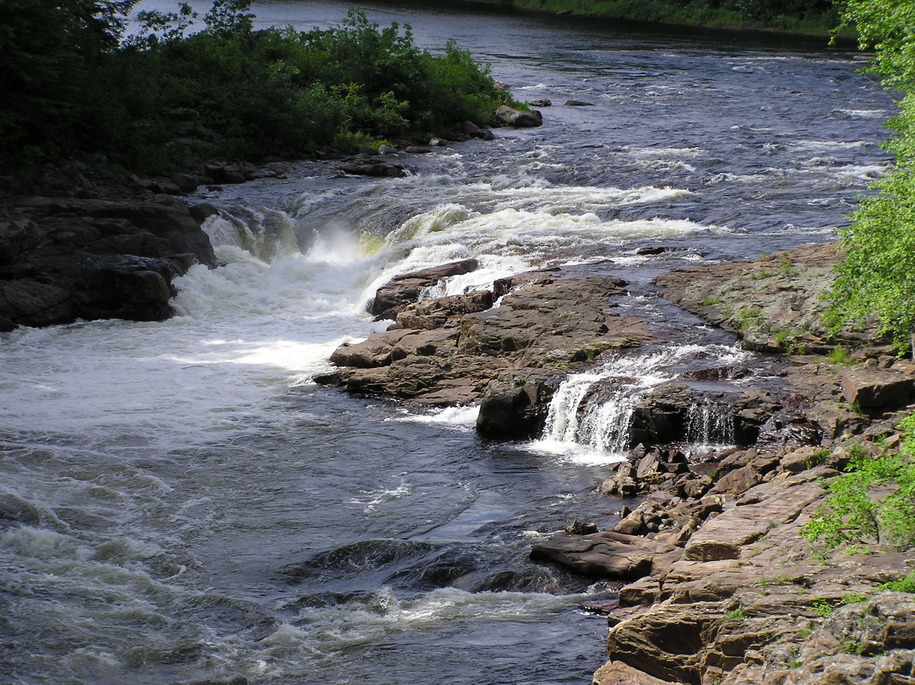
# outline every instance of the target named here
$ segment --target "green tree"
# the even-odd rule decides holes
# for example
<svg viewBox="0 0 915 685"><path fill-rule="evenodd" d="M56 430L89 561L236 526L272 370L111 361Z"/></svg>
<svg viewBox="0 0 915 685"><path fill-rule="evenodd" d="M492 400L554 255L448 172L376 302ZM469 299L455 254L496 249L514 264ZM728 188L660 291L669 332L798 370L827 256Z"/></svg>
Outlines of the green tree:
<svg viewBox="0 0 915 685"><path fill-rule="evenodd" d="M124 27L124 17L138 0L0 0L0 62L3 66L0 75L0 155L8 163L27 157L40 157L49 151L66 153L78 147L81 137L87 134L86 125L89 117L85 109L96 90L96 74L105 56L116 50Z"/></svg>
<svg viewBox="0 0 915 685"><path fill-rule="evenodd" d="M915 4L907 0L841 0L840 9L844 22L854 26L859 33L861 48L873 48L875 55L872 71L880 76L887 88L898 94L899 114L887 124L895 133L886 146L895 156L894 166L885 177L873 185L878 194L863 201L850 226L842 231L841 240L847 254L837 269L838 277L831 295L833 302L828 318L835 329L852 322L859 324L873 318L881 334L891 335L901 353L912 344L915 327L915 31Z"/></svg>

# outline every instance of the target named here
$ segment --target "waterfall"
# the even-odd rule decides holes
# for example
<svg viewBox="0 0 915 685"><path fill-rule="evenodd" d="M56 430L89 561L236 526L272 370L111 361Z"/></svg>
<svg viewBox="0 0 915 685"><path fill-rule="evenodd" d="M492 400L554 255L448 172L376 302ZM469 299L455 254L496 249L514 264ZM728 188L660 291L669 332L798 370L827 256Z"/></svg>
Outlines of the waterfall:
<svg viewBox="0 0 915 685"><path fill-rule="evenodd" d="M735 441L734 417L725 407L713 404L706 398L700 402L693 404L689 409L687 415L686 438L689 443L701 446L732 445Z"/></svg>
<svg viewBox="0 0 915 685"><path fill-rule="evenodd" d="M734 347L717 345L685 345L615 354L598 367L587 372L570 375L556 390L549 408L542 439L534 443L534 448L551 453L576 454L578 459L612 460L622 457L630 446L633 416L636 409L656 387L664 383L679 379L689 371L713 368L725 368L746 358L747 354ZM695 402L687 413L684 439L688 442L706 445L732 443L734 438L733 416L707 400Z"/></svg>

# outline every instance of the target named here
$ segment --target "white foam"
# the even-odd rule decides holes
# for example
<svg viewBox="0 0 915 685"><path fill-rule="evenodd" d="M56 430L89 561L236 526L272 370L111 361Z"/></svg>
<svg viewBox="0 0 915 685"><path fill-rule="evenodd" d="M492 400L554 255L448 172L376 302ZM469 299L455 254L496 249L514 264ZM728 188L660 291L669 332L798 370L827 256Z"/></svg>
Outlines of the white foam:
<svg viewBox="0 0 915 685"><path fill-rule="evenodd" d="M465 431L472 430L476 423L476 419L479 412L479 407L475 405L465 406L447 407L420 414L412 413L406 413L391 420L403 422L441 426Z"/></svg>

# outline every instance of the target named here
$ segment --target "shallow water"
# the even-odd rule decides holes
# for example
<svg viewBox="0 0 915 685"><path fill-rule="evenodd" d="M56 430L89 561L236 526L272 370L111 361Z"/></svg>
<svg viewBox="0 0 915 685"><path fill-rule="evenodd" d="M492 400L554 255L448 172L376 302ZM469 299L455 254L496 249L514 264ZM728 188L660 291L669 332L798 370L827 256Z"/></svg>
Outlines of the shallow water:
<svg viewBox="0 0 915 685"><path fill-rule="evenodd" d="M416 169L407 179L339 178L327 164L301 163L290 177L200 193L223 212L206 226L227 266L214 271L197 266L178 282L177 317L162 323L97 322L9 333L0 339L0 603L0 677L14 683L221 683L242 676L252 683L585 683L603 660L604 622L577 610L578 603L613 591L526 559L531 543L577 518L612 526L619 503L593 493L615 452L564 432L548 445L484 443L474 435L472 407L417 417L395 403L349 397L311 383L336 345L380 329L363 311L375 288L393 274L473 255L483 263L480 271L450 280L439 293L486 287L496 278L543 264L621 276L631 281L634 295L623 307L675 328L680 343L733 353L730 339L655 298L648 283L657 272L707 260L751 256L828 239L888 160L878 147L891 104L874 83L855 73L862 58L800 44L772 45L720 35L656 34L492 12L471 15L413 4L407 9L369 5L370 19L413 24L418 43L433 49L456 37L523 99L551 98L542 129L498 131L495 142L472 141L404 160ZM345 16L345 2L257 2L260 21L324 27ZM654 257L635 253L643 245L671 248ZM565 107L568 98L594 103L589 107Z"/></svg>

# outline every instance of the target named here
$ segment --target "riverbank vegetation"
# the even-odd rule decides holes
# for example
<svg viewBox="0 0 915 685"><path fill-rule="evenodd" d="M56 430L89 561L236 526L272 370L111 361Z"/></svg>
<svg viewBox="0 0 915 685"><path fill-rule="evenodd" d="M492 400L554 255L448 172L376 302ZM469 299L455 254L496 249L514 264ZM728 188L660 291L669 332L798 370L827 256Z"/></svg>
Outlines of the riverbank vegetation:
<svg viewBox="0 0 915 685"><path fill-rule="evenodd" d="M899 113L888 124L894 135L885 147L896 155L894 164L887 174L873 186L879 193L863 201L850 226L842 232L841 241L848 254L838 267L838 278L832 294L831 321L836 328L850 321L862 322L871 318L879 321L879 332L892 337L901 354L915 342L915 34L911 31L915 21L915 5L894 0L844 0L840 6L844 22L855 26L860 36L861 48L874 49L875 57L871 70L881 77L887 89L898 94Z"/></svg>
<svg viewBox="0 0 915 685"><path fill-rule="evenodd" d="M93 155L96 162L112 162L143 171L158 171L218 156L255 159L303 156L326 147L347 151L386 139L447 134L466 119L482 125L508 97L469 54L451 43L436 57L414 46L410 27L380 27L367 21L365 14L354 9L339 27L300 33L290 28L252 29L251 0L217 0L201 21L184 2L172 13L141 13L143 29L125 40L125 18L138 0L2 0L5 28L0 34L0 54L6 67L0 77L0 160L8 171L33 169L45 163Z"/></svg>
<svg viewBox="0 0 915 685"><path fill-rule="evenodd" d="M675 25L720 28L764 29L826 35L838 24L838 16L831 0L488 0L493 3L524 9L571 13L605 18Z"/></svg>

